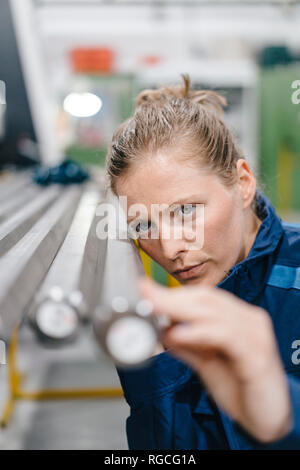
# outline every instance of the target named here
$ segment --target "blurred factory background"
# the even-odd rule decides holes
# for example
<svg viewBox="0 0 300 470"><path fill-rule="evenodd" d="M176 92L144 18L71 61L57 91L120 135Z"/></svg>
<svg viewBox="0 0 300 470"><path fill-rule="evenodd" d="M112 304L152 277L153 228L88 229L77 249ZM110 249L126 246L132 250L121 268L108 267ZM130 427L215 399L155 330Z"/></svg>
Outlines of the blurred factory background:
<svg viewBox="0 0 300 470"><path fill-rule="evenodd" d="M209 0L2 0L0 7L0 177L5 179L8 172L43 164L56 166L66 157L93 169L104 166L107 145L116 126L130 115L134 107L134 98L141 89L155 87L161 84L179 82L181 73L188 73L194 86L222 91L228 101L225 119L239 140L240 145L262 188L283 218L295 222L300 220L300 2L284 0ZM106 398L95 397L67 400L49 398L42 401L19 399L5 428L0 429L0 449L21 449L126 449L125 421L130 411L123 397ZM111 387L117 390L119 382L113 365L98 349L84 327L76 341L55 349L43 347L25 323L19 331L18 366L22 374L26 374L26 389L38 389ZM11 381L18 380L5 365L0 366L0 415L6 407ZM144 265L148 273L163 283L173 284L161 269L144 258Z"/></svg>

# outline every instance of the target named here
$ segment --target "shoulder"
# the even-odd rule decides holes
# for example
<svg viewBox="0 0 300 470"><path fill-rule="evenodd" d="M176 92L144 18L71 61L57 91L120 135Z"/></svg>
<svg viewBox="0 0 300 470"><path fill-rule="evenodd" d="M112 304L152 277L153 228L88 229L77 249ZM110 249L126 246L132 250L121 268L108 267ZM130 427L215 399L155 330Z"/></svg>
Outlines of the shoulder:
<svg viewBox="0 0 300 470"><path fill-rule="evenodd" d="M294 224L282 222L283 230L283 235L280 242L269 277L268 276L267 285L274 287L278 287L281 289L288 290L292 289L296 291L299 296L300 290L300 224Z"/></svg>

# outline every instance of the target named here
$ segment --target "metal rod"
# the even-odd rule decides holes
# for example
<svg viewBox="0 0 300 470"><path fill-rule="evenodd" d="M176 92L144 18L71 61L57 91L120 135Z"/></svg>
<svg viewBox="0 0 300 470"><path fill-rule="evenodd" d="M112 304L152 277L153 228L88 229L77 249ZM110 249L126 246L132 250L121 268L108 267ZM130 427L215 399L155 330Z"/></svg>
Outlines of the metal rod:
<svg viewBox="0 0 300 470"><path fill-rule="evenodd" d="M43 190L41 193L39 198L35 199L25 206L26 207L21 208L0 225L0 256L4 255L11 248L23 237L30 228L47 209L59 195L61 192L61 188L55 186Z"/></svg>
<svg viewBox="0 0 300 470"><path fill-rule="evenodd" d="M26 307L30 301L36 290L49 268L68 230L78 203L82 189L80 186L67 188L60 197L45 213L16 245L3 256L0 260L0 336L4 339L9 339L15 325L19 324L23 316Z"/></svg>
<svg viewBox="0 0 300 470"><path fill-rule="evenodd" d="M73 220L67 235L49 270L37 295L43 306L43 299L48 302L52 287L58 287L62 294L63 302L66 301L78 309L83 316L87 315L93 303L94 289L100 267L99 252L100 242L99 244L96 235L96 228L97 218L95 214L96 208L101 198L100 190L92 184L89 184L82 196ZM53 308L60 308L58 303L52 302Z"/></svg>
<svg viewBox="0 0 300 470"><path fill-rule="evenodd" d="M0 203L0 222L2 222L6 219L15 211L23 207L32 199L36 196L43 190L36 185L31 185L26 187L21 191L11 195L8 199Z"/></svg>
<svg viewBox="0 0 300 470"><path fill-rule="evenodd" d="M137 249L135 248L132 240L108 237L106 241L106 251L105 264L101 290L99 291L98 304L102 304L111 305L111 301L116 297L121 296L126 298L129 303L134 303L140 298L136 286L136 282L139 277L144 274L144 268ZM124 216L118 203L118 199L114 196L110 194L107 200L115 209L115 213L118 220ZM108 224L115 224L112 212L108 219Z"/></svg>
<svg viewBox="0 0 300 470"><path fill-rule="evenodd" d="M97 307L93 316L94 332L99 343L103 349L118 366L125 367L139 366L151 358L164 328L169 325L167 319L160 320L153 315L153 307L151 302L141 298L137 288L137 281L144 273L143 265L134 241L125 237L123 230L127 227L126 218L126 208L121 208L116 197L108 198L109 202L115 206L115 210L108 219L108 225L112 225L112 230L109 226L107 231L111 234L107 239L107 247L103 280ZM113 229L116 224L115 215L117 215L118 224L116 234Z"/></svg>
<svg viewBox="0 0 300 470"><path fill-rule="evenodd" d="M22 173L20 174L13 174L6 177L1 181L0 179L0 201L5 201L14 194L18 191L22 190L31 183L31 176L27 173Z"/></svg>

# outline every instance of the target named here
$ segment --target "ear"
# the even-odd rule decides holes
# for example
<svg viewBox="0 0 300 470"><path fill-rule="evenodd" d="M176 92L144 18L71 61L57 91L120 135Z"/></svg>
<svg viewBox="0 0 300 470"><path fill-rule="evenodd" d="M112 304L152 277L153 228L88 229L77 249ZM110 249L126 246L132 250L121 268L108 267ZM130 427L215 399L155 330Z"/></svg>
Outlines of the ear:
<svg viewBox="0 0 300 470"><path fill-rule="evenodd" d="M256 189L256 180L248 164L244 159L240 158L237 162L236 167L237 165L237 170L238 180L237 182L243 203L243 208L245 209L250 206L252 202L255 195Z"/></svg>

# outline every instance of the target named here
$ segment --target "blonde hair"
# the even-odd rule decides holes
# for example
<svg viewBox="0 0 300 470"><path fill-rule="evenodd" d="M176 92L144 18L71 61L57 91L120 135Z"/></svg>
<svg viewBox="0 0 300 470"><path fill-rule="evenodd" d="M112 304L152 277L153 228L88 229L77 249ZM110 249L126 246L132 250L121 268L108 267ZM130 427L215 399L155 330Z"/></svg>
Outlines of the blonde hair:
<svg viewBox="0 0 300 470"><path fill-rule="evenodd" d="M133 163L141 161L146 155L150 156L159 151L182 148L182 158L195 159L221 177L224 183L229 186L235 184L237 176L236 165L237 160L244 157L232 134L222 120L223 108L227 105L226 98L211 90L193 90L190 86L190 79L188 75L182 75L183 81L182 85L164 86L155 90L144 90L137 96L135 113L122 124L115 132L108 150L106 162L111 189L116 193L116 183L118 178L126 173ZM257 191L252 204L253 211L257 213Z"/></svg>

